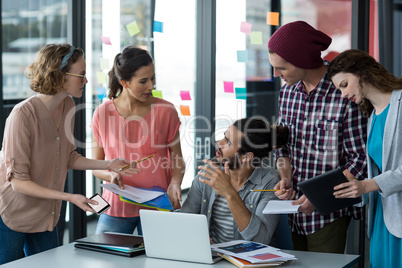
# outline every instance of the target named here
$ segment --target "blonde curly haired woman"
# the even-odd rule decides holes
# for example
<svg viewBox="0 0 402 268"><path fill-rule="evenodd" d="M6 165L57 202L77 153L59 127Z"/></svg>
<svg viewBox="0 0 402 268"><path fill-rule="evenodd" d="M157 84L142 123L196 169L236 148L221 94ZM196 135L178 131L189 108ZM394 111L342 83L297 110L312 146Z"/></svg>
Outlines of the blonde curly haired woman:
<svg viewBox="0 0 402 268"><path fill-rule="evenodd" d="M73 142L74 111L75 107L74 101L70 96L80 98L87 80L85 76L86 68L83 51L68 44L50 44L45 46L37 53L35 61L26 70L26 75L30 82L30 86L37 94L23 101L15 106L6 121L2 150L0 154L0 264L2 264L58 246L57 224L62 200L69 201L84 210L94 212L88 204L98 204L82 195L63 192L67 171L71 169L107 169L119 172L119 168L129 163L123 159L115 159L106 161L87 159L76 152ZM131 174L139 171L134 168L124 169L123 174Z"/></svg>

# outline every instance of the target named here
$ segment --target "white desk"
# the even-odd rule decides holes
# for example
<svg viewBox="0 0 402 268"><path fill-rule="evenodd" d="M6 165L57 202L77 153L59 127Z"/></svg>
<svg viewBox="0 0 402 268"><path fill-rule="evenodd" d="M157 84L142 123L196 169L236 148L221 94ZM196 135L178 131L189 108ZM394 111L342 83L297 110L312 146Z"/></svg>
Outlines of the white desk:
<svg viewBox="0 0 402 268"><path fill-rule="evenodd" d="M143 255L131 258L81 249L75 248L73 243L18 260L2 265L1 268L70 268L174 268L183 268L196 267L203 268L207 267L222 268L232 268L237 267L225 260L220 261L216 264L208 265L195 263L174 261L150 258ZM288 262L278 267L313 268L349 267L358 262L359 255L336 254L309 252L286 250L282 250L296 256L298 260Z"/></svg>

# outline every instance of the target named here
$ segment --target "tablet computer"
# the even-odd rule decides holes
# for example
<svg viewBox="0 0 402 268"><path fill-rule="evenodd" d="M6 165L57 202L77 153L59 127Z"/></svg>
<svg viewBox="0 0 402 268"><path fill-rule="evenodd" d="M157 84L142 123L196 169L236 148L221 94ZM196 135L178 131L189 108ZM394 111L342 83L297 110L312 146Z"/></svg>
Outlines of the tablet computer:
<svg viewBox="0 0 402 268"><path fill-rule="evenodd" d="M312 204L316 209L320 215L326 215L333 212L352 206L357 203L361 202L361 197L355 198L337 198L333 195L335 186L348 181L341 169L335 169L325 173L304 181L299 183L298 182L298 186L307 198Z"/></svg>

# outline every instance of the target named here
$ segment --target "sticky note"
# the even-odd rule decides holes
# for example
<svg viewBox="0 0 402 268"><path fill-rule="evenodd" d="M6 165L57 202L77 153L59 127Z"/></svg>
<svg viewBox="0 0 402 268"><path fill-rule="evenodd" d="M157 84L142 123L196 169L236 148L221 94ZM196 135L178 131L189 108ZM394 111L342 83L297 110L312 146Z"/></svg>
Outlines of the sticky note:
<svg viewBox="0 0 402 268"><path fill-rule="evenodd" d="M189 106L185 105L180 105L180 107L181 115L190 116L191 114L190 115L190 110Z"/></svg>
<svg viewBox="0 0 402 268"><path fill-rule="evenodd" d="M152 90L152 94L153 96L158 98L163 99L162 95L162 91L158 90Z"/></svg>
<svg viewBox="0 0 402 268"><path fill-rule="evenodd" d="M107 77L105 73L101 71L98 71L96 72L97 78L98 83L102 84L107 83Z"/></svg>
<svg viewBox="0 0 402 268"><path fill-rule="evenodd" d="M262 38L262 32L260 31L253 31L251 32L250 33L250 43L253 44L261 44L263 43Z"/></svg>
<svg viewBox="0 0 402 268"><path fill-rule="evenodd" d="M237 61L240 62L247 62L248 58L248 52L246 51L237 51Z"/></svg>
<svg viewBox="0 0 402 268"><path fill-rule="evenodd" d="M112 45L110 39L110 37L102 36L101 37L102 42L106 45Z"/></svg>
<svg viewBox="0 0 402 268"><path fill-rule="evenodd" d="M269 25L278 26L279 24L279 12L267 12L266 23Z"/></svg>
<svg viewBox="0 0 402 268"><path fill-rule="evenodd" d="M185 100L191 100L190 93L189 91L180 91L180 95L182 100L184 101Z"/></svg>
<svg viewBox="0 0 402 268"><path fill-rule="evenodd" d="M97 89L96 87L97 96L99 100L101 100L106 97L106 91L105 87L98 87Z"/></svg>
<svg viewBox="0 0 402 268"><path fill-rule="evenodd" d="M235 88L236 95L236 99L242 99L247 100L247 93L246 88Z"/></svg>
<svg viewBox="0 0 402 268"><path fill-rule="evenodd" d="M154 20L153 31L154 32L159 32L163 33L163 22L155 21Z"/></svg>
<svg viewBox="0 0 402 268"><path fill-rule="evenodd" d="M110 65L109 59L101 58L100 61L100 69L105 70L105 69L108 70L111 68Z"/></svg>
<svg viewBox="0 0 402 268"><path fill-rule="evenodd" d="M126 25L126 27L128 31L130 36L133 36L139 33L140 31L140 30L136 21L134 21Z"/></svg>
<svg viewBox="0 0 402 268"><path fill-rule="evenodd" d="M224 81L224 92L229 93L234 93L234 82Z"/></svg>
<svg viewBox="0 0 402 268"><path fill-rule="evenodd" d="M252 24L250 23L245 22L241 22L240 31L248 35L249 35L252 27Z"/></svg>

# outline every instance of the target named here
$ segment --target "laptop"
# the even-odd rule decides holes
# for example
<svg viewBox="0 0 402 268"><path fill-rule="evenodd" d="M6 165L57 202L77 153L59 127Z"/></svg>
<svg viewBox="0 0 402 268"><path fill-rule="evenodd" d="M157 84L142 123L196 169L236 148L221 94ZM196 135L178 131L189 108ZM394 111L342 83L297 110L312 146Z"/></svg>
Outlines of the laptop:
<svg viewBox="0 0 402 268"><path fill-rule="evenodd" d="M141 209L140 212L140 217L143 234L145 253L149 257L201 263L211 264L223 259L215 253L211 251L209 231L206 215L150 210Z"/></svg>

